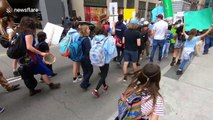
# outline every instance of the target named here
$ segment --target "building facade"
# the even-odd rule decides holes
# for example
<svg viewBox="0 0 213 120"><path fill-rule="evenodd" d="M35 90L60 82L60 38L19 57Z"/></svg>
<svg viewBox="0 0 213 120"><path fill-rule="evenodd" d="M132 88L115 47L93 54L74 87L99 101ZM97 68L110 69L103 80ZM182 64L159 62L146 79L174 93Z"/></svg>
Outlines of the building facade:
<svg viewBox="0 0 213 120"><path fill-rule="evenodd" d="M94 0L70 0L70 2L72 5L72 9L76 14L76 16L81 16L82 20L91 21L97 21L100 15L104 14L108 14L108 7L110 2L117 2L118 4L118 14L123 14L123 9L126 8L135 8L138 14L138 17L148 19L148 18L151 19L151 10L155 8L158 4L158 0L98 0L100 1Z"/></svg>

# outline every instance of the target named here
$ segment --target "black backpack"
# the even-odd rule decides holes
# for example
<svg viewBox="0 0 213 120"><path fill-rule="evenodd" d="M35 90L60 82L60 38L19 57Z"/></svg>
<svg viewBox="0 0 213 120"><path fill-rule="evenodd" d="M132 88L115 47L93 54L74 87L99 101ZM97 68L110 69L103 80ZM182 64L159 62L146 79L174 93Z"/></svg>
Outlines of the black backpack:
<svg viewBox="0 0 213 120"><path fill-rule="evenodd" d="M13 59L18 59L26 55L27 51L26 45L24 37L24 34L22 33L17 33L14 37L10 44L10 46L7 51L8 58L9 57Z"/></svg>
<svg viewBox="0 0 213 120"><path fill-rule="evenodd" d="M0 45L1 43L2 47L7 48L10 46L10 41L6 39L0 35Z"/></svg>

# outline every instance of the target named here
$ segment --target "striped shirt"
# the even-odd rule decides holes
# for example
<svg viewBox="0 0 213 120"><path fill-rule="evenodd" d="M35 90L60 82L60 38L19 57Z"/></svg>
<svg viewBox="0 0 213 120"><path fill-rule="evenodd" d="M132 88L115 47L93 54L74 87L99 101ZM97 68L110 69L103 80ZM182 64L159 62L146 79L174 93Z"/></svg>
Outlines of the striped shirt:
<svg viewBox="0 0 213 120"><path fill-rule="evenodd" d="M148 119L150 114L158 115L159 116L163 116L164 114L164 102L162 97L158 96L157 99L156 103L153 110L153 99L148 100L150 96L150 95L143 97L142 100L141 110L144 117L141 118L146 119ZM146 116L147 115L149 116Z"/></svg>

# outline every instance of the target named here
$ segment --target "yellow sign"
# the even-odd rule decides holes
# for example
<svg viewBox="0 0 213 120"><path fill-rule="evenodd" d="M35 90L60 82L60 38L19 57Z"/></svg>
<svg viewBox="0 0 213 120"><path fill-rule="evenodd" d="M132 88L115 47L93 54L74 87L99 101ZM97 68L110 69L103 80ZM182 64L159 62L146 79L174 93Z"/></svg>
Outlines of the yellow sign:
<svg viewBox="0 0 213 120"><path fill-rule="evenodd" d="M135 17L136 10L134 9L124 9L124 20L130 20L130 19Z"/></svg>

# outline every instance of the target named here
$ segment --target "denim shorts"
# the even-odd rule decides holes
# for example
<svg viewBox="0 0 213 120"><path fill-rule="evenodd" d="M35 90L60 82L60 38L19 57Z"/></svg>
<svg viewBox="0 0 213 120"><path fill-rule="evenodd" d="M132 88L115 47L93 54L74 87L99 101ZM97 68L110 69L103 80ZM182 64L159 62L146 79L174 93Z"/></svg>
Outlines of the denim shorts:
<svg viewBox="0 0 213 120"><path fill-rule="evenodd" d="M138 51L132 51L124 50L124 62L131 62L136 63L138 59Z"/></svg>

